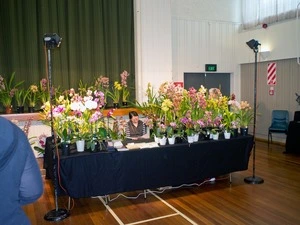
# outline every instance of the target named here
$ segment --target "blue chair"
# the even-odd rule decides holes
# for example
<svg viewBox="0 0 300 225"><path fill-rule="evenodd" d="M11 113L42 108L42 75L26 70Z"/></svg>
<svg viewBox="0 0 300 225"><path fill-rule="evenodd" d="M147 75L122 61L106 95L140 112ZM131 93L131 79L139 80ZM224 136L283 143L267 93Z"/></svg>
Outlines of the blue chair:
<svg viewBox="0 0 300 225"><path fill-rule="evenodd" d="M272 142L272 133L283 133L287 135L289 123L289 112L286 110L273 110L272 113L272 121L271 125L268 130L268 147L269 145L269 141L271 138L271 144Z"/></svg>

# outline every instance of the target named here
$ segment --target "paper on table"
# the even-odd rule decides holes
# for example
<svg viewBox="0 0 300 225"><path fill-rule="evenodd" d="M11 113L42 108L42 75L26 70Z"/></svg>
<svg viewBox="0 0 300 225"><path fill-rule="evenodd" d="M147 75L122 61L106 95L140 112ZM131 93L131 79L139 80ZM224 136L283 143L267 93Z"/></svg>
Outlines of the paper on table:
<svg viewBox="0 0 300 225"><path fill-rule="evenodd" d="M130 149L126 148L118 148L117 151L128 151Z"/></svg>
<svg viewBox="0 0 300 225"><path fill-rule="evenodd" d="M159 147L159 145L155 142L151 142L147 143L143 142L141 143L129 143L125 146L129 149L135 149L150 148Z"/></svg>

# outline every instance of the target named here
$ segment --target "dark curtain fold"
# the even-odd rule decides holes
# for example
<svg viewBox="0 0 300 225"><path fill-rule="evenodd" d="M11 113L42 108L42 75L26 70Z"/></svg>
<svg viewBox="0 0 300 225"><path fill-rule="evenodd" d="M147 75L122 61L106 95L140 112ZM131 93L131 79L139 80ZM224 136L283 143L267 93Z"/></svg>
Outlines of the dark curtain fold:
<svg viewBox="0 0 300 225"><path fill-rule="evenodd" d="M40 80L45 77L47 73L46 56L47 51L44 45L43 38L45 33L56 33L62 38L62 42L59 48L55 48L51 50L53 86L59 86L63 89L72 88L77 88L80 80L84 83L92 84L95 78L101 75L109 76L111 83L116 80L120 81L120 74L123 70L127 70L131 74L128 79L129 86L134 88L134 33L133 10L133 0L25 0L0 0L0 74L4 77L9 77L12 72L16 71L16 81L25 80L24 86L27 87L32 84L38 84ZM132 91L131 95L133 99L134 92Z"/></svg>

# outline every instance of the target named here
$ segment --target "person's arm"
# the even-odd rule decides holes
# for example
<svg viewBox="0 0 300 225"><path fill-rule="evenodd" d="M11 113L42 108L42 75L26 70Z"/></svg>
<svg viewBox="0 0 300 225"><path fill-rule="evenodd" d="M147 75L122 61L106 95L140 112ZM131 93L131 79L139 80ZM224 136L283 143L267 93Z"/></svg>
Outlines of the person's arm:
<svg viewBox="0 0 300 225"><path fill-rule="evenodd" d="M21 179L19 195L20 199L20 204L23 205L31 203L37 200L43 193L43 183L40 170L35 157L32 151L31 147L26 145L25 149L19 149L22 151L28 151L28 152L24 169Z"/></svg>

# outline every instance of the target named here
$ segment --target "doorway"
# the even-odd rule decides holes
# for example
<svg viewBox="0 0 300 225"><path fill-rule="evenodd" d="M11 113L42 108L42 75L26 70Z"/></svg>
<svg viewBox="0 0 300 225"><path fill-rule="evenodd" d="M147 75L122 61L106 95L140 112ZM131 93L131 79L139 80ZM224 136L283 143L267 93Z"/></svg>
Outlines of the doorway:
<svg viewBox="0 0 300 225"><path fill-rule="evenodd" d="M187 91L190 87L194 87L197 91L199 89L202 84L206 89L214 88L219 88L221 91L222 95L226 96L230 96L231 91L230 90L230 73L184 73L184 87Z"/></svg>

